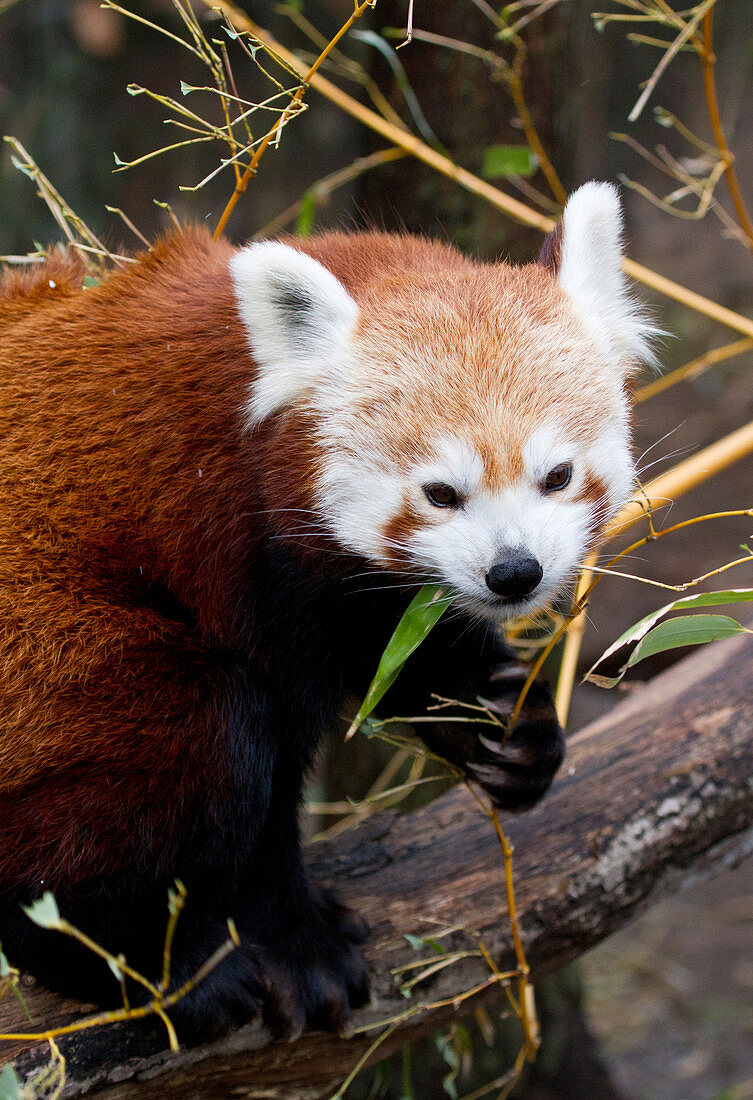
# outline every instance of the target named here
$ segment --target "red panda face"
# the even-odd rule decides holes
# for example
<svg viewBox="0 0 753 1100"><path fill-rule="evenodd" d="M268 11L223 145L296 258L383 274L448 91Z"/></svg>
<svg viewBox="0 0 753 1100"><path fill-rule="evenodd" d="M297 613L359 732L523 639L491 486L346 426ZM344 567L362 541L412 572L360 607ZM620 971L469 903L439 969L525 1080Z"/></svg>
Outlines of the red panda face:
<svg viewBox="0 0 753 1100"><path fill-rule="evenodd" d="M349 290L314 258L280 243L262 244L237 253L231 262L236 294L259 372L250 390L248 417L254 423L275 412L305 410L315 426L316 486L311 504L318 520L342 546L382 566L447 584L469 611L497 620L545 605L568 582L600 529L628 498L633 483L625 378L640 358L647 359L650 328L627 296L619 264L620 215L615 193L604 185L586 185L571 199L564 216L555 274L538 265L521 268L473 264L458 257L448 270L436 259L437 246L421 243L402 268L393 261L381 272L378 254L368 275Z"/></svg>

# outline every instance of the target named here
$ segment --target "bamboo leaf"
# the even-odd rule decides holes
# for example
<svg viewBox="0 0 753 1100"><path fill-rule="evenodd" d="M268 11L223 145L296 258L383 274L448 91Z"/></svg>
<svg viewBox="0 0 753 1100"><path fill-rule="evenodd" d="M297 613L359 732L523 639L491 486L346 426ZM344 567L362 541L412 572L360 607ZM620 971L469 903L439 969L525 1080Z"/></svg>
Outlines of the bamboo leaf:
<svg viewBox="0 0 753 1100"><path fill-rule="evenodd" d="M41 897L30 905L21 907L30 919L41 927L51 929L61 929L63 922L59 912L57 904L53 895L50 891L46 891Z"/></svg>
<svg viewBox="0 0 753 1100"><path fill-rule="evenodd" d="M534 174L537 168L537 159L533 151L527 146L513 145L491 145L484 150L482 170L482 175L485 179L508 178L512 176L528 177Z"/></svg>
<svg viewBox="0 0 753 1100"><path fill-rule="evenodd" d="M584 677L584 681L593 683L597 686L608 688L616 685L630 666L630 662L623 666L615 678L605 677L595 672L596 668L621 648L634 642L639 642L663 616L672 611L695 607L714 606L753 601L753 589L735 589L694 594L690 596L683 597L664 606L644 617L622 634L599 658Z"/></svg>
<svg viewBox="0 0 753 1100"><path fill-rule="evenodd" d="M23 1100L23 1092L19 1080L13 1067L10 1063L6 1063L0 1071L0 1100Z"/></svg>
<svg viewBox="0 0 753 1100"><path fill-rule="evenodd" d="M423 641L448 607L450 600L443 587L435 585L424 585L414 598L399 622L384 651L375 675L362 703L346 734L347 741L369 715L398 676L408 658Z"/></svg>
<svg viewBox="0 0 753 1100"><path fill-rule="evenodd" d="M686 646L704 644L708 642L728 638L746 631L742 625L730 617L721 615L691 615L665 620L648 633L636 647L628 660L626 667L631 667L647 657L663 652Z"/></svg>

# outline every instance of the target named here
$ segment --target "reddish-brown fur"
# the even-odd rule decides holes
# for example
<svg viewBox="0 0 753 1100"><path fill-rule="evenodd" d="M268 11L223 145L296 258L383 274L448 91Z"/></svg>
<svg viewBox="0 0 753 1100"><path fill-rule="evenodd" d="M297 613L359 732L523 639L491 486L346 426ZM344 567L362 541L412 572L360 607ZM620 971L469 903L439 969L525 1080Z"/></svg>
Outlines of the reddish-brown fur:
<svg viewBox="0 0 753 1100"><path fill-rule="evenodd" d="M204 704L192 675L203 659L191 625L143 606L151 582L157 604L168 587L218 645L228 640L228 607L250 546L233 538L237 517L256 507L247 490L258 480L265 437L241 440L236 425L248 382L249 362L227 272L229 245L211 243L203 233L157 248L138 268L113 275L101 287L81 290L82 268L56 255L42 267L7 276L0 293L1 359L0 460L0 880L6 888L29 873L53 887L76 878L81 867L95 877L127 864L126 851L141 832L169 849L175 821L187 813L201 785L222 782L219 747L183 735L181 721L187 709L200 716ZM139 721L133 723L134 699L139 700Z"/></svg>

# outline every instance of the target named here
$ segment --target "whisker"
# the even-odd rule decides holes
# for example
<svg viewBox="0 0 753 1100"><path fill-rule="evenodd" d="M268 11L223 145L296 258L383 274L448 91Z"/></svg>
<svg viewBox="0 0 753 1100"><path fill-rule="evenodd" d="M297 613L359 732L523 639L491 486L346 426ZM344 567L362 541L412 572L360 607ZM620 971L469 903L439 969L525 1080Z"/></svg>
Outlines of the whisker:
<svg viewBox="0 0 753 1100"><path fill-rule="evenodd" d="M658 446L673 434L679 430L684 426L684 421L677 425L671 429L661 437L649 445L636 460L636 465L637 467L653 448Z"/></svg>

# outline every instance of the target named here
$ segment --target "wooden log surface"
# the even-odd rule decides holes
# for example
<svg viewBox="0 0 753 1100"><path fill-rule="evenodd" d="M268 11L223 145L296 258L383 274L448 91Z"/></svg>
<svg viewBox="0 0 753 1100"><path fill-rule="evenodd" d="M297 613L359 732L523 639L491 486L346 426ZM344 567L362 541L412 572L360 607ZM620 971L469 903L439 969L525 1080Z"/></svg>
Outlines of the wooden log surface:
<svg viewBox="0 0 753 1100"><path fill-rule="evenodd" d="M515 848L514 871L522 935L534 980L578 956L657 898L692 879L731 864L753 850L753 637L742 635L700 650L632 693L604 717L572 736L562 774L543 803L525 816L505 818L502 825ZM487 965L475 958L451 965L418 987L411 1002L399 994L390 968L430 955L413 950L404 934L423 936L457 925L477 931L503 970L514 966L498 839L466 788L458 787L412 815L383 812L332 842L311 849L316 876L331 883L372 922L372 934L366 951L373 971L374 1004L356 1014L356 1026L386 1020L415 1003L430 1003L460 994L489 977ZM113 1100L135 1097L205 1100L229 1097L309 1099L330 1096L379 1031L347 1038L307 1033L295 1043L272 1042L255 1023L209 1046L173 1054L165 1051L164 1032L122 1025L85 1032L60 1043L68 1061L64 1097L93 1094ZM31 986L26 995L36 1029L74 1019L82 1009ZM442 1025L455 1014L452 1006L418 1013L392 1034L379 1056ZM3 1048L24 1080L49 1061L46 1042ZM0 1002L0 1030L30 1030L13 997ZM458 932L443 942L450 948L474 947L468 937ZM497 990L492 988L461 1004L466 1013Z"/></svg>

